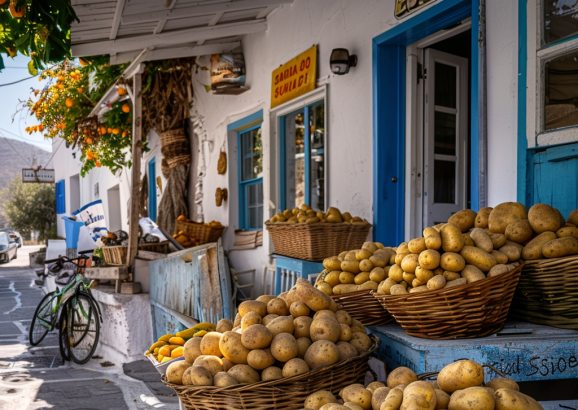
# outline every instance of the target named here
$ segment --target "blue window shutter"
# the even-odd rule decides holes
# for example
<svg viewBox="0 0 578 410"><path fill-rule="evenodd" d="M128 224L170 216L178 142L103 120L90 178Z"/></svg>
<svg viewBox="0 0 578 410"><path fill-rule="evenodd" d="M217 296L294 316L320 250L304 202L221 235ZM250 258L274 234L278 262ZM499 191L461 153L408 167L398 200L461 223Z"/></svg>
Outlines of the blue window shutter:
<svg viewBox="0 0 578 410"><path fill-rule="evenodd" d="M55 187L56 195L56 210L57 214L61 214L65 213L65 182L66 181L62 180L57 182Z"/></svg>

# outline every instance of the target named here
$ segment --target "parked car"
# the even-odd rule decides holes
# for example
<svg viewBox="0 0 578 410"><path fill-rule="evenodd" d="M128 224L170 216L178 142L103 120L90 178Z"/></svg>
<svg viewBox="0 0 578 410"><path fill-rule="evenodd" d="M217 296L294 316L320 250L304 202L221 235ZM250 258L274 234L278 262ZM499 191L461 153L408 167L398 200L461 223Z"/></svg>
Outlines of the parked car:
<svg viewBox="0 0 578 410"><path fill-rule="evenodd" d="M17 244L18 248L21 248L23 244L22 238L19 232L16 231L12 229L6 228L4 229L0 229L0 232L5 232L9 234L11 238L15 240Z"/></svg>
<svg viewBox="0 0 578 410"><path fill-rule="evenodd" d="M17 253L18 245L15 239L10 237L10 235L6 232L0 232L0 262L8 262L12 260L17 258Z"/></svg>

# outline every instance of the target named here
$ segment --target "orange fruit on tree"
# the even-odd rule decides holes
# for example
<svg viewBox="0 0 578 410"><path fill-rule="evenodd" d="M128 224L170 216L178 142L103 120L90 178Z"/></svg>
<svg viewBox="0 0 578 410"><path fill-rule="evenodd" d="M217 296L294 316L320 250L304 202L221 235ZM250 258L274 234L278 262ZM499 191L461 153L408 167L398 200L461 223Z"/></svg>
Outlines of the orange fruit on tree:
<svg viewBox="0 0 578 410"><path fill-rule="evenodd" d="M60 89L61 90L65 88L64 85L60 83L59 85L58 83L58 89Z"/></svg>
<svg viewBox="0 0 578 410"><path fill-rule="evenodd" d="M59 82L61 82L65 80L66 79L62 76L59 76L58 79Z"/></svg>
<svg viewBox="0 0 578 410"><path fill-rule="evenodd" d="M14 58L17 54L16 48L12 47L9 47L7 48L11 58ZM40 78L39 81L41 80Z"/></svg>
<svg viewBox="0 0 578 410"><path fill-rule="evenodd" d="M15 6L15 3L11 1L10 6L9 5L10 12L13 18L20 18L24 16L26 12L26 7L24 6L21 7L17 10Z"/></svg>
<svg viewBox="0 0 578 410"><path fill-rule="evenodd" d="M83 91L82 88L77 88L77 91L80 93Z"/></svg>
<svg viewBox="0 0 578 410"><path fill-rule="evenodd" d="M39 131L42 132L44 128L44 125L42 124L41 123L38 127Z"/></svg>
<svg viewBox="0 0 578 410"><path fill-rule="evenodd" d="M7 0L0 0L0 5L4 4Z"/></svg>
<svg viewBox="0 0 578 410"><path fill-rule="evenodd" d="M93 142L92 138L88 137L86 139L86 143L88 144L92 144Z"/></svg>
<svg viewBox="0 0 578 410"><path fill-rule="evenodd" d="M127 131L123 131L122 136L123 138L126 137L127 133Z"/></svg>
<svg viewBox="0 0 578 410"><path fill-rule="evenodd" d="M116 135L119 134L120 130L118 128L114 128L113 130L112 128L112 133Z"/></svg>
<svg viewBox="0 0 578 410"><path fill-rule="evenodd" d="M131 110L129 105L128 104L124 104L122 107L122 111L125 113L129 113L130 111Z"/></svg>
<svg viewBox="0 0 578 410"><path fill-rule="evenodd" d="M107 131L108 133L112 133L113 129L112 131L112 128L108 128Z"/></svg>
<svg viewBox="0 0 578 410"><path fill-rule="evenodd" d="M88 65L88 62L84 60L81 58L79 58L79 63L80 61L81 66L85 66Z"/></svg>
<svg viewBox="0 0 578 410"><path fill-rule="evenodd" d="M65 103L65 105L69 108L70 108L74 105L74 101L70 98L66 98Z"/></svg>
<svg viewBox="0 0 578 410"><path fill-rule="evenodd" d="M100 168L101 167L101 163L97 160L95 163L96 167Z"/></svg>
<svg viewBox="0 0 578 410"><path fill-rule="evenodd" d="M126 89L122 87L118 87L118 91L117 89L119 95L122 96L127 94Z"/></svg>

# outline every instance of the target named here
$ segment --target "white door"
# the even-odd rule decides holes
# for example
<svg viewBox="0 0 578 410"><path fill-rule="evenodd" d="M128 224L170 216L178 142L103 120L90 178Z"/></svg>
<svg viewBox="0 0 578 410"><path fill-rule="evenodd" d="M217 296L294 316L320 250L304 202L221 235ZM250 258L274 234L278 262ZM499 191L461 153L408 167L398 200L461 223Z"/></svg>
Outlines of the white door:
<svg viewBox="0 0 578 410"><path fill-rule="evenodd" d="M447 221L450 216L466 207L466 197L468 122L468 59L431 49L425 49L424 70L425 77L424 90L424 226L430 226Z"/></svg>

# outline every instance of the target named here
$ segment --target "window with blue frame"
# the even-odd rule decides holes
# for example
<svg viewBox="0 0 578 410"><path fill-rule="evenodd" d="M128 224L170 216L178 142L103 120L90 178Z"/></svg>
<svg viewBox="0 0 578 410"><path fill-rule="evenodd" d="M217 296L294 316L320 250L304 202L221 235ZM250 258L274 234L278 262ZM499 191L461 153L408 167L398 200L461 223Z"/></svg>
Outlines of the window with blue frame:
<svg viewBox="0 0 578 410"><path fill-rule="evenodd" d="M239 193L240 229L251 230L262 229L263 223L263 162L261 132L261 123L252 127L238 132L239 172Z"/></svg>
<svg viewBox="0 0 578 410"><path fill-rule="evenodd" d="M59 180L61 181L56 182L55 186L56 200L56 213L58 214L62 214L66 213L65 200L65 181L63 180Z"/></svg>
<svg viewBox="0 0 578 410"><path fill-rule="evenodd" d="M319 101L280 118L281 173L280 177L281 209L291 209L306 204L317 210L325 210L325 110L324 101Z"/></svg>

